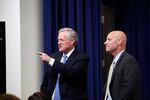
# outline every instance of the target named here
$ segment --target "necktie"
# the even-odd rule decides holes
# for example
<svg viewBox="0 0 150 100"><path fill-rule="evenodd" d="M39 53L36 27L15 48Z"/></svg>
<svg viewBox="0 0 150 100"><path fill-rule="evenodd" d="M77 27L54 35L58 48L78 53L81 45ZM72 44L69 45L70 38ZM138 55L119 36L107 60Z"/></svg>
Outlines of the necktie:
<svg viewBox="0 0 150 100"><path fill-rule="evenodd" d="M54 100L60 100L60 96L59 85L59 80L60 74L58 74L57 80L54 92ZM68 57L65 55L62 57L61 63L65 64L65 62L66 62Z"/></svg>
<svg viewBox="0 0 150 100"><path fill-rule="evenodd" d="M64 64L66 63L68 57L65 55L64 55L61 62Z"/></svg>
<svg viewBox="0 0 150 100"><path fill-rule="evenodd" d="M110 93L109 87L111 80L112 75L114 67L115 67L115 62L112 62L111 66L110 67L108 76L106 89L105 98L104 100L112 100Z"/></svg>

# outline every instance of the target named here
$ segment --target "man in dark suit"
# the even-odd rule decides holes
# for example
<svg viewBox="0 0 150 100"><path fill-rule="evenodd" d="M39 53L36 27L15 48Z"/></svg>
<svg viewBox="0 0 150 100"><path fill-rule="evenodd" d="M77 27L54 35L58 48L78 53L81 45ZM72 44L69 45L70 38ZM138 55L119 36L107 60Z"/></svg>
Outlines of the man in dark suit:
<svg viewBox="0 0 150 100"><path fill-rule="evenodd" d="M78 39L77 38L77 34L73 29L69 28L61 28L58 33L58 44L59 52L56 53L49 56L47 54L40 52L36 53L39 54L42 61L48 62L49 66L50 65L47 71L44 75L43 81L41 87L41 91L45 93L50 99L54 99L55 100L56 88L57 84L56 84L59 79L59 84L58 82L59 88L59 96L60 96L58 100L87 100L86 85L87 73L87 69L89 61L89 57L85 54L78 51L76 47ZM64 63L63 60L64 59L63 57L64 55L68 57L64 58L68 60Z"/></svg>
<svg viewBox="0 0 150 100"><path fill-rule="evenodd" d="M109 72L107 81L105 87L105 93L104 100L140 100L140 75L139 67L134 57L129 54L125 51L126 47L127 38L124 32L120 31L113 31L109 33L104 44L105 44L106 48L106 52L107 52L113 55L114 59L113 58L113 63L111 64Z"/></svg>

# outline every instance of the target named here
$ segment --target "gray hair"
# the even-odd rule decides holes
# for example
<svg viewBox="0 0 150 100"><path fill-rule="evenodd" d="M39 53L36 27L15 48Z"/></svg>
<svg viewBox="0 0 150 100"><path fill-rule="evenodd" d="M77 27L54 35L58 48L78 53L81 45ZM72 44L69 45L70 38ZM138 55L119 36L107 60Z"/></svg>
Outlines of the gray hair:
<svg viewBox="0 0 150 100"><path fill-rule="evenodd" d="M75 44L73 45L77 45L78 41L77 32L74 30L70 28L61 28L58 32L58 33L66 31L64 32L67 32L67 38L71 40L75 40Z"/></svg>

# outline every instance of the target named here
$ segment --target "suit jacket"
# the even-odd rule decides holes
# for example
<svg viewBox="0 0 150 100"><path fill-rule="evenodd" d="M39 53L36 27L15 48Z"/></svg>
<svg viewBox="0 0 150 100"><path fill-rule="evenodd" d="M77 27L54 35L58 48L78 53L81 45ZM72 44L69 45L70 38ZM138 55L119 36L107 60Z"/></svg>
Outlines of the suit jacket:
<svg viewBox="0 0 150 100"><path fill-rule="evenodd" d="M121 55L117 62L113 72L111 82L109 88L110 88L110 92L112 99L113 100L140 100L140 77L139 73L140 75L139 67L134 57L129 54L125 51L121 54Z"/></svg>
<svg viewBox="0 0 150 100"><path fill-rule="evenodd" d="M45 93L50 98L51 98L56 85L57 77L58 73L60 73L59 83L60 89L61 100L87 100L86 86L87 76L87 69L89 61L89 57L86 54L80 53L76 48L72 53L68 59L65 64L60 63L60 60L62 56L62 53L59 52L52 55L51 58L52 56L55 60L55 61L52 67L48 66L48 70L47 68L45 75L44 73L43 81L41 87L41 91Z"/></svg>

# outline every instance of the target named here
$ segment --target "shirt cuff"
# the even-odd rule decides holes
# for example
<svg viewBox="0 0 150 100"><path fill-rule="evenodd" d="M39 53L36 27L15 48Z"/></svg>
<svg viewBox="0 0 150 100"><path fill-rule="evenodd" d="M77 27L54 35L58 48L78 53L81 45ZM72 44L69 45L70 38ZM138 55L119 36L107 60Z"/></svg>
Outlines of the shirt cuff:
<svg viewBox="0 0 150 100"><path fill-rule="evenodd" d="M48 64L51 66L53 66L55 59L53 58L52 57Z"/></svg>

